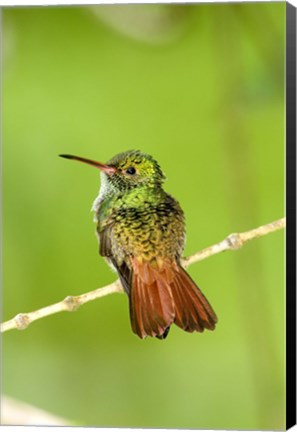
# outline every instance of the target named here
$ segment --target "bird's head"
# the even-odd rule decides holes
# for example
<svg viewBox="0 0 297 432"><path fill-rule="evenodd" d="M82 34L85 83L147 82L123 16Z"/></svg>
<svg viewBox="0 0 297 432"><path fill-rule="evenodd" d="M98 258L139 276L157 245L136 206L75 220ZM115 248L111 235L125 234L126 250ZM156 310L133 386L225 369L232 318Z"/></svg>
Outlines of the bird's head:
<svg viewBox="0 0 297 432"><path fill-rule="evenodd" d="M158 163L148 154L133 150L121 153L117 155L107 162L106 164L92 160L72 155L59 155L62 157L70 159L77 160L98 168L102 174L102 179L105 185L105 188L109 188L114 191L124 192L131 189L145 186L154 188L155 187L161 186L165 179L165 177Z"/></svg>

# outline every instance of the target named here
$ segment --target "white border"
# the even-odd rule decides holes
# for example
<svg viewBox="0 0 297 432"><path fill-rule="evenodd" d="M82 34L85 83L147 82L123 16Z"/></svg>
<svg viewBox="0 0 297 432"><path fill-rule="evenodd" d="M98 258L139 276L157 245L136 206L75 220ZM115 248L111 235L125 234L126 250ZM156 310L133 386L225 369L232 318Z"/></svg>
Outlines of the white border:
<svg viewBox="0 0 297 432"><path fill-rule="evenodd" d="M229 1L223 0L204 0L200 1L194 0L164 0L160 1L156 0L146 0L142 1L136 0L100 0L102 1L94 0L33 0L29 1L23 0L14 1L12 0L0 0L0 7L31 6L68 6L87 5L110 4L126 4L128 3L133 4L144 3L148 4L163 3L211 3L250 2L279 2L280 0L230 0ZM36 432L40 431L65 432L122 432L126 431L137 432L148 431L157 432L181 432L180 430L170 429L133 429L125 428L75 427L50 427L50 428L34 426L10 426L0 425L0 429L12 432ZM291 0L288 2L297 8L297 0ZM297 426L295 426L289 431L297 432ZM209 430L204 430L200 429L199 432L216 432ZM193 432L193 430L189 431L183 428L182 432ZM234 429L232 432L236 432Z"/></svg>

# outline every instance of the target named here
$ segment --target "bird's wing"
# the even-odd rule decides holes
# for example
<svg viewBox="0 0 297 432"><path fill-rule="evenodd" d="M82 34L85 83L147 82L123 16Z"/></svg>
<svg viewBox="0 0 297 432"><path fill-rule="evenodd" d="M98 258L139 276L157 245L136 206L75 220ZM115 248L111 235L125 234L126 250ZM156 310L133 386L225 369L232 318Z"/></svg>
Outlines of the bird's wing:
<svg viewBox="0 0 297 432"><path fill-rule="evenodd" d="M111 233L112 229L112 225L110 224L108 225L107 225L102 229L99 231L98 229L99 241L99 253L101 256L109 258L112 257Z"/></svg>
<svg viewBox="0 0 297 432"><path fill-rule="evenodd" d="M126 293L129 295L132 281L132 269L128 267L127 263L123 259L120 265L116 260L112 251L112 237L113 235L112 230L113 224L108 224L102 230L98 232L99 236L99 251L100 255L107 258L110 263L111 263L118 273L123 287Z"/></svg>

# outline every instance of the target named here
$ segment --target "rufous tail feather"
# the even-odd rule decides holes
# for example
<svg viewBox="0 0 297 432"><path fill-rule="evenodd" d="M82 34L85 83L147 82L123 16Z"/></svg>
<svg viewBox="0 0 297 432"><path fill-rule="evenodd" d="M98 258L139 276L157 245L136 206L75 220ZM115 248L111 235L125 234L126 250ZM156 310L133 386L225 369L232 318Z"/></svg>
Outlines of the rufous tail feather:
<svg viewBox="0 0 297 432"><path fill-rule="evenodd" d="M217 321L216 315L209 303L200 290L184 269L175 262L170 262L166 260L151 263L151 262L133 259L132 263L133 271L132 281L129 298L130 304L130 317L132 329L141 339L147 336L157 337L163 339L167 336L170 326L174 323L185 331L190 332L196 331L201 332L205 329L213 330Z"/></svg>

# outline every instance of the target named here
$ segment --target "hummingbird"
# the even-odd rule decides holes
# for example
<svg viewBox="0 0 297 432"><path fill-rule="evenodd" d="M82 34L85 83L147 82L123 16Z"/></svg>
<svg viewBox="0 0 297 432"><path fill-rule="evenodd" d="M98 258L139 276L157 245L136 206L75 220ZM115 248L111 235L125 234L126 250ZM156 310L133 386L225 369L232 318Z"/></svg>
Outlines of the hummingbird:
<svg viewBox="0 0 297 432"><path fill-rule="evenodd" d="M128 296L131 327L133 332L142 339L148 336L165 339L173 323L187 332L201 332L205 329L214 330L217 317L211 306L199 288L182 266L181 259L185 244L185 220L183 211L177 201L163 189L165 176L158 163L153 157L140 151L131 150L121 153L109 160L106 164L77 156L65 154L59 155L64 158L75 160L88 164L99 169L101 173L101 187L92 207L99 244L99 252L118 274L124 291Z"/></svg>

